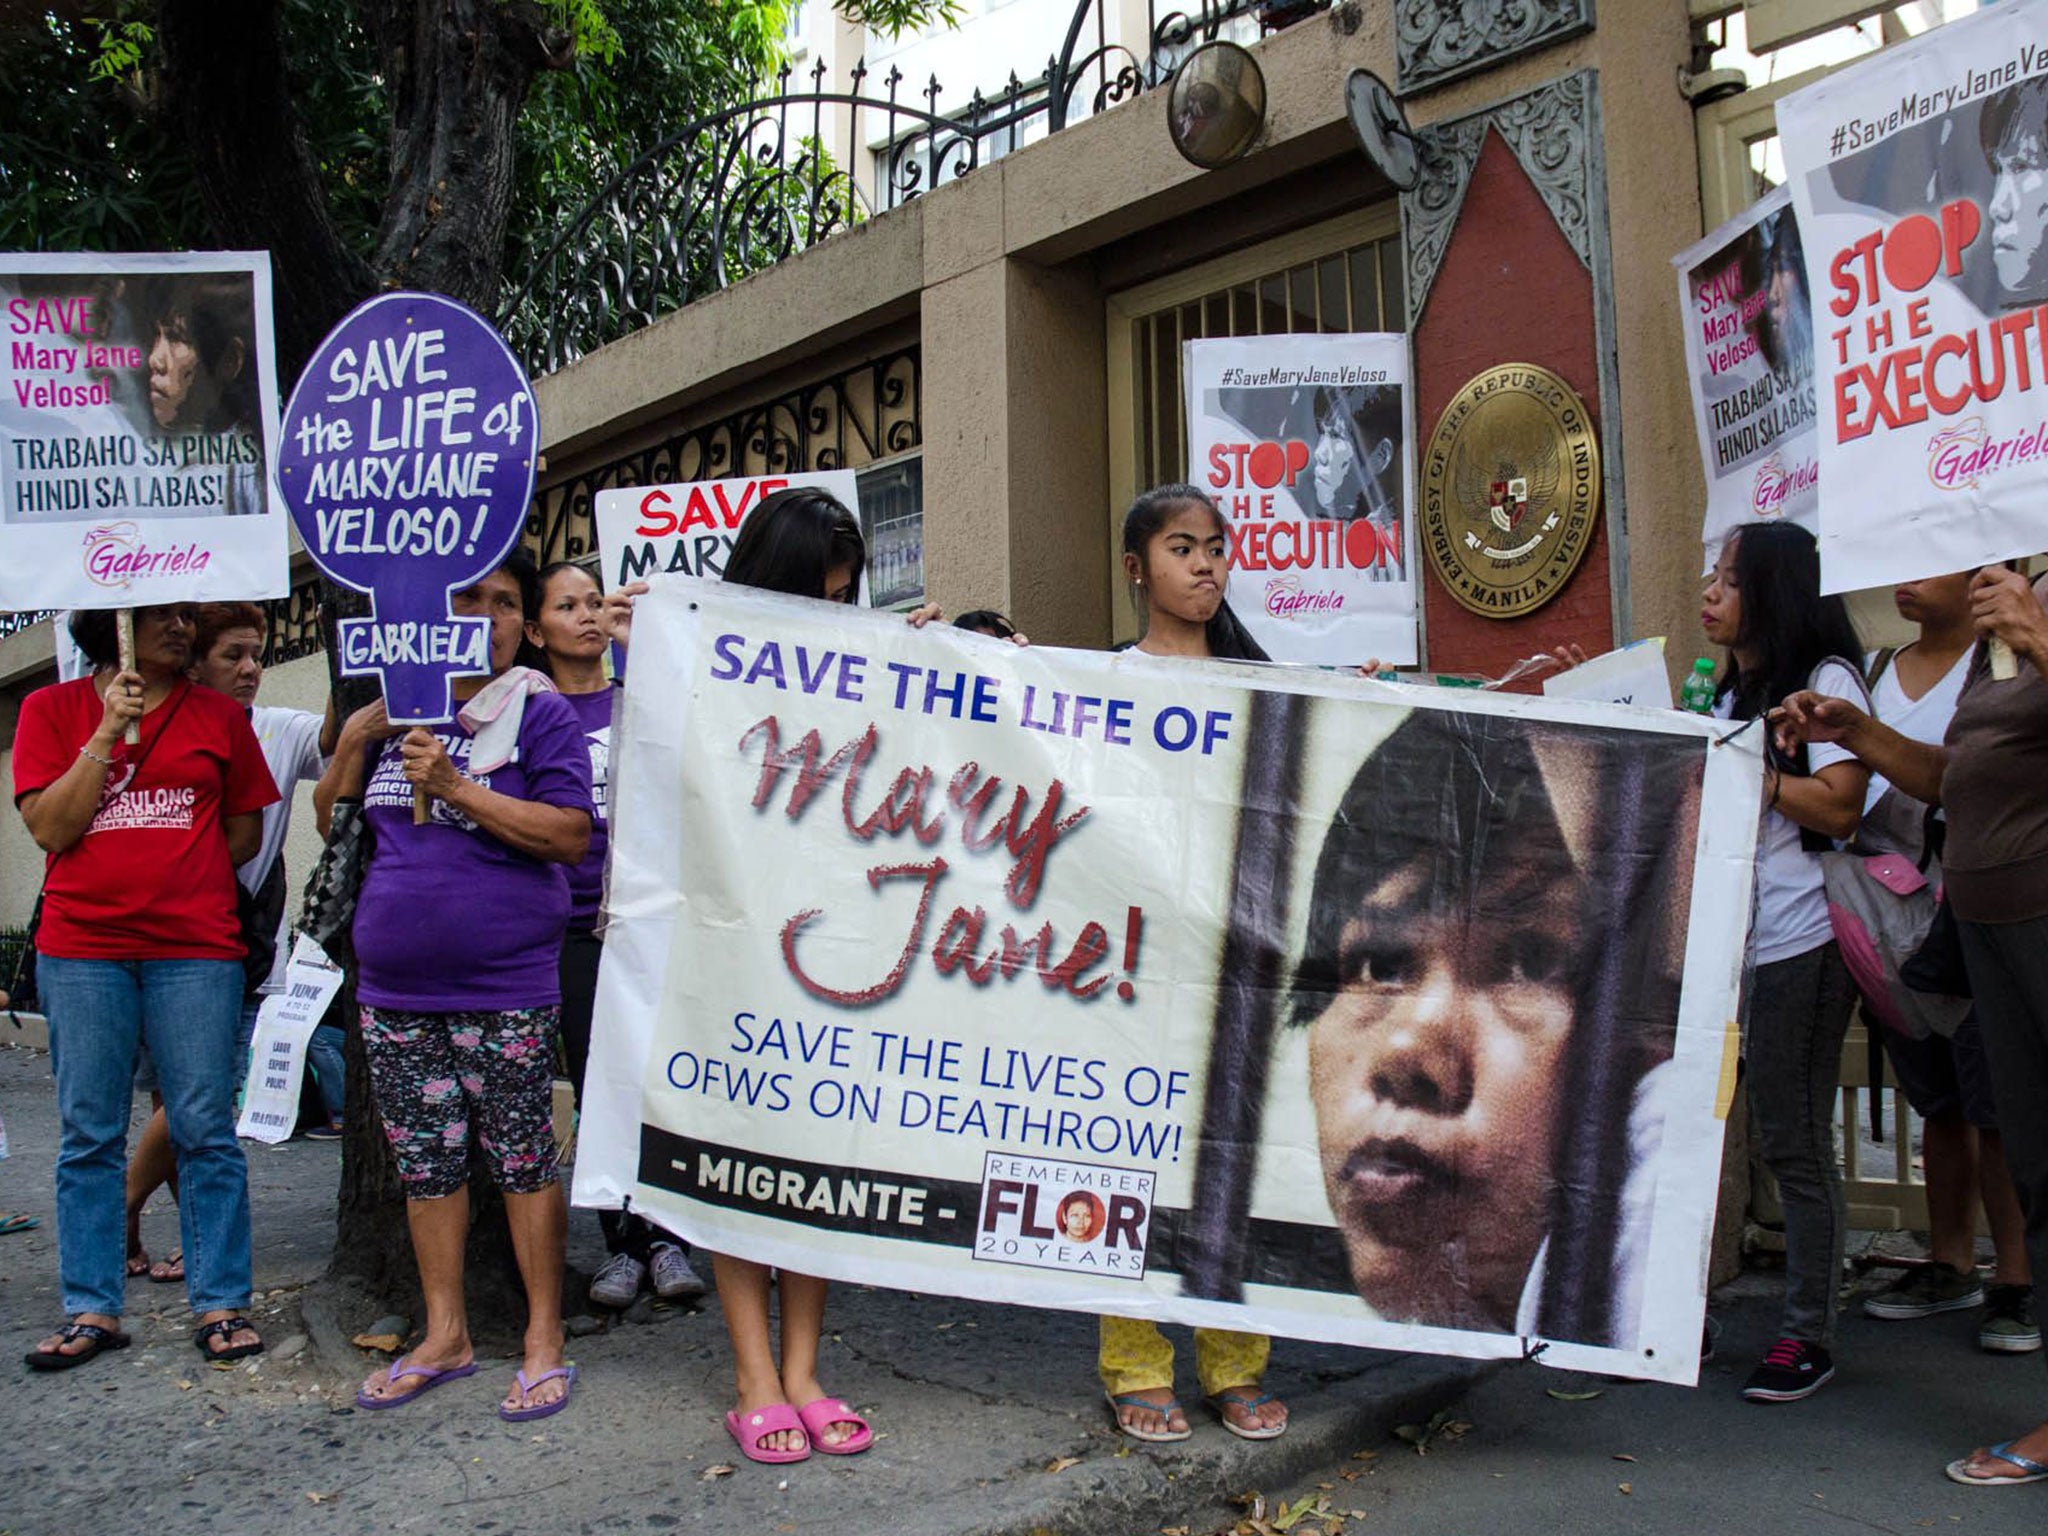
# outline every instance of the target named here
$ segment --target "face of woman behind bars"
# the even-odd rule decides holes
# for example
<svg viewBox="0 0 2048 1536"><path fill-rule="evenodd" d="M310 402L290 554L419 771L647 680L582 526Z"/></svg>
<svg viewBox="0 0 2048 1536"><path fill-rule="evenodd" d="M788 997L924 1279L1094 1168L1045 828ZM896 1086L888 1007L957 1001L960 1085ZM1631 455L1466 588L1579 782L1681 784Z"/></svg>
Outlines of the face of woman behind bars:
<svg viewBox="0 0 2048 1536"><path fill-rule="evenodd" d="M1336 995L1310 1028L1310 1080L1325 1186L1359 1295L1385 1318L1511 1331L1520 1295L1547 1224L1559 1103L1573 1027L1581 895L1570 873L1512 875L1475 882L1476 900L1447 905L1434 893L1428 859L1418 859L1369 891L1341 932Z"/></svg>

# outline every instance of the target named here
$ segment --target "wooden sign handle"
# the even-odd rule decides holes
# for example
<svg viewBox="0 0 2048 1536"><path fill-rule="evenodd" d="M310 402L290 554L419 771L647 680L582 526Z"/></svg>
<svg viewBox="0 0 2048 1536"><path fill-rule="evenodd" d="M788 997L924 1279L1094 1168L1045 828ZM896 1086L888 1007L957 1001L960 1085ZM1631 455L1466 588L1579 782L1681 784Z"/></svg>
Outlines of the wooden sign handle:
<svg viewBox="0 0 2048 1536"><path fill-rule="evenodd" d="M116 619L119 671L134 672L136 664L134 609L127 607L116 609ZM139 722L131 721L125 731L125 742L131 746L140 745Z"/></svg>
<svg viewBox="0 0 2048 1536"><path fill-rule="evenodd" d="M2007 642L1994 637L1989 640L1989 671L1994 680L2010 680L2016 676L2017 666L2015 654Z"/></svg>
<svg viewBox="0 0 2048 1536"><path fill-rule="evenodd" d="M430 796L423 786L415 785L413 792L413 821L416 826L423 826L430 822Z"/></svg>

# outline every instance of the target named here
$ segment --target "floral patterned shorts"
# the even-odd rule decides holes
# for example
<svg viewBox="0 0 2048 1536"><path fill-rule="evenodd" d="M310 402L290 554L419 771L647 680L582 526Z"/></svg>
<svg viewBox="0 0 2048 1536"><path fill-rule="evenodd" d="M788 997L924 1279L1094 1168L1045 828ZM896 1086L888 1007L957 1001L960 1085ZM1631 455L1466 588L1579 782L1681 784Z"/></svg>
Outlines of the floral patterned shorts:
<svg viewBox="0 0 2048 1536"><path fill-rule="evenodd" d="M409 1199L450 1196L467 1185L471 1124L497 1184L507 1193L536 1193L557 1181L557 1152L551 1123L557 1007L497 1011L421 1013L364 1007L361 1024L376 1102Z"/></svg>

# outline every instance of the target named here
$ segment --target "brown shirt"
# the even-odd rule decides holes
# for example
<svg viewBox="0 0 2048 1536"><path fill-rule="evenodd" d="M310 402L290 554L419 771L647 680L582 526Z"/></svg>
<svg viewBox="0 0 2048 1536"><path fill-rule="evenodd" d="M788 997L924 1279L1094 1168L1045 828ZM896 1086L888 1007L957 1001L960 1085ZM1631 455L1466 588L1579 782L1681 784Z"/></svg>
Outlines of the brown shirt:
<svg viewBox="0 0 2048 1536"><path fill-rule="evenodd" d="M2048 915L2048 679L2023 659L2015 678L2001 682L1990 678L1985 651L1981 646L1944 739L1949 753L1941 788L1948 826L1943 868L1948 895L1958 918L1989 924L2013 923ZM2048 587L2048 577L2034 586L2038 598Z"/></svg>

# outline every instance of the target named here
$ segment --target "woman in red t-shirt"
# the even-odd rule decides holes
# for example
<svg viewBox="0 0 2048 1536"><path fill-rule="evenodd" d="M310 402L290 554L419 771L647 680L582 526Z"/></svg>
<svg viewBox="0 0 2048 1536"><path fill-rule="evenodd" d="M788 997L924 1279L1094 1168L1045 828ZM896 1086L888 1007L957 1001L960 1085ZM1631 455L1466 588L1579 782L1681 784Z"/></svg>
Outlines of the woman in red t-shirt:
<svg viewBox="0 0 2048 1536"><path fill-rule="evenodd" d="M243 960L233 870L258 849L262 809L279 797L247 718L231 699L185 680L194 633L194 609L182 603L136 610L135 671L120 670L112 613L75 613L71 633L96 668L92 677L37 690L22 703L13 753L15 799L31 834L48 857L37 935L38 986L48 1017L61 1124L56 1180L61 1296L71 1321L25 1357L36 1370L65 1370L130 1341L119 1329L124 1293L124 1162L137 1046L146 1044L156 1066L179 1171L188 1296L200 1322L194 1344L213 1360L239 1359L264 1347L245 1315L251 1293L251 1247L246 1165L233 1129Z"/></svg>

